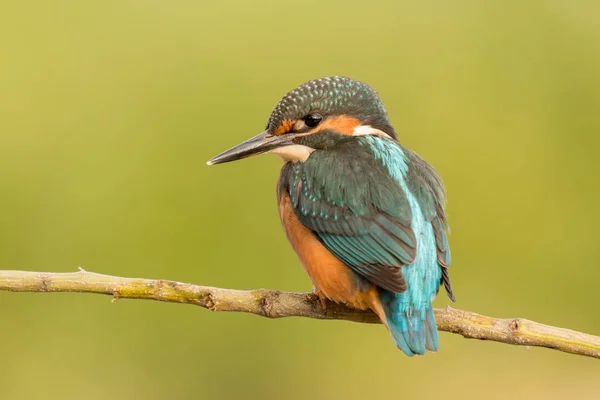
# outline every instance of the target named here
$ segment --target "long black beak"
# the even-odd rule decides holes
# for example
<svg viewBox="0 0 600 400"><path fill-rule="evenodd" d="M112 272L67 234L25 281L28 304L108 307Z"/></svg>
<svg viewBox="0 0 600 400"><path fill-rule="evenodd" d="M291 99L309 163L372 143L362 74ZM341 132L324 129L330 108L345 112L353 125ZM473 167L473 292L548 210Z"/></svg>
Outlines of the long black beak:
<svg viewBox="0 0 600 400"><path fill-rule="evenodd" d="M207 165L211 165L229 162L238 160L252 156L265 153L275 148L293 144L292 139L297 135L290 134L286 134L278 136L272 135L267 131L265 131L252 138L247 140L207 161Z"/></svg>

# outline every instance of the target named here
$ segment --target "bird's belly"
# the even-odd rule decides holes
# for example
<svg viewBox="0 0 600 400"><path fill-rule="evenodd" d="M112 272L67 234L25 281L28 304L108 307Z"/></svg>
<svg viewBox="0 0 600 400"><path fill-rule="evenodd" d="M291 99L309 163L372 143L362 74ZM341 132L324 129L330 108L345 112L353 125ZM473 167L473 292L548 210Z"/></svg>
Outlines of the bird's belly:
<svg viewBox="0 0 600 400"><path fill-rule="evenodd" d="M301 223L295 213L288 194L284 193L279 202L279 213L284 230L291 245L318 292L333 301L343 303L358 309L372 309L381 316L379 296L376 287L364 281L360 283L360 278L348 267L325 248L312 232Z"/></svg>

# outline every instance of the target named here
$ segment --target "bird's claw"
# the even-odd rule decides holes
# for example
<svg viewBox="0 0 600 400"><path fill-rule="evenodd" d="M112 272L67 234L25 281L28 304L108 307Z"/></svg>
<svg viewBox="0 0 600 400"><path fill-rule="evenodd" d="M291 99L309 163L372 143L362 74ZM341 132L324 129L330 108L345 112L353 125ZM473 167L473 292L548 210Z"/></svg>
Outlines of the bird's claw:
<svg viewBox="0 0 600 400"><path fill-rule="evenodd" d="M325 310L327 309L327 304L328 300L318 289L314 288L313 289L312 297L314 300L318 300L320 304L322 309Z"/></svg>

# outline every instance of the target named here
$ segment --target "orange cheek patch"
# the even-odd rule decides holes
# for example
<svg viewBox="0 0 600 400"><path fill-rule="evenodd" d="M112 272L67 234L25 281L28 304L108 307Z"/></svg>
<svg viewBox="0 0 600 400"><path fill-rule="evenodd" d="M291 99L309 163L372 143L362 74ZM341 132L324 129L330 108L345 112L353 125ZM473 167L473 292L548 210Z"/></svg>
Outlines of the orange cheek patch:
<svg viewBox="0 0 600 400"><path fill-rule="evenodd" d="M274 134L278 136L289 132L293 129L295 122L296 121L288 120L284 120L281 124L274 132Z"/></svg>
<svg viewBox="0 0 600 400"><path fill-rule="evenodd" d="M347 135L353 135L355 128L361 125L361 122L357 119L353 117L346 115L337 116L328 118L318 125L315 130L311 130L310 133L314 133L319 131L328 129L333 130L339 133Z"/></svg>

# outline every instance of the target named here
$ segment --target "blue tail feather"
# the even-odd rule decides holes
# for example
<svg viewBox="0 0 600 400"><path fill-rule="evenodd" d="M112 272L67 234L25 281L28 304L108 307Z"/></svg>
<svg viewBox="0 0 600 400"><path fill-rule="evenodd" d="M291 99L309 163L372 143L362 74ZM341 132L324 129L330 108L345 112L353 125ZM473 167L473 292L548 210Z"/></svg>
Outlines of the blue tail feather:
<svg viewBox="0 0 600 400"><path fill-rule="evenodd" d="M426 350L433 351L437 351L439 346L437 327L433 310L430 304L424 305L420 309L413 305L406 305L402 308L400 299L404 294L396 294L381 290L381 298L387 325L393 339L397 347L409 356L425 354Z"/></svg>
<svg viewBox="0 0 600 400"><path fill-rule="evenodd" d="M425 328L426 332L426 348L431 351L437 351L439 347L438 333L437 328L435 317L433 310L433 308L429 308L426 312Z"/></svg>

